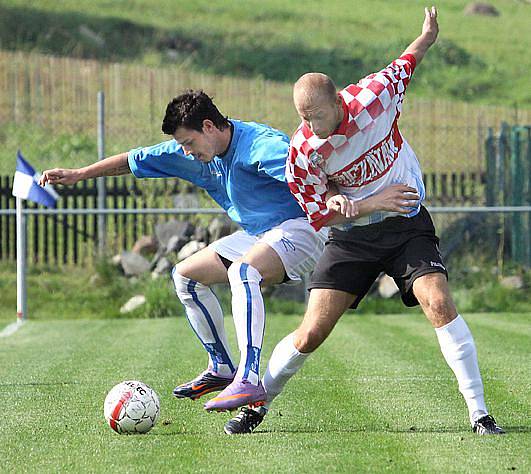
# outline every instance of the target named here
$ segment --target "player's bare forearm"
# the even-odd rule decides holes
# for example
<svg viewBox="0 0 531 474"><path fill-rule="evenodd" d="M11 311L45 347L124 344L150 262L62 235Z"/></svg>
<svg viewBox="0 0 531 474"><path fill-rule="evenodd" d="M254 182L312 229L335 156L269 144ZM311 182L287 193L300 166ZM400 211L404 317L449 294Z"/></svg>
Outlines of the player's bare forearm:
<svg viewBox="0 0 531 474"><path fill-rule="evenodd" d="M363 199L355 203L354 204L356 208L356 212L355 216L349 217L339 213L341 211L335 211L335 215L325 225L345 224L347 222L353 222L361 217L371 214L377 210L374 206L374 202L369 199Z"/></svg>
<svg viewBox="0 0 531 474"><path fill-rule="evenodd" d="M114 176L125 175L131 173L131 171L128 162L128 156L126 152L122 154L114 156L107 159L115 158L111 163L110 161L108 167L103 171L105 172L104 176Z"/></svg>
<svg viewBox="0 0 531 474"><path fill-rule="evenodd" d="M417 66L420 63L427 51L435 42L439 31L437 19L437 9L433 6L430 8L425 8L425 16L421 35L410 44L402 54L402 55L411 54L415 57Z"/></svg>
<svg viewBox="0 0 531 474"><path fill-rule="evenodd" d="M353 211L347 215L349 215L353 212L356 214L354 216L348 217L340 213L340 210L336 211L335 215L327 223L327 225L343 224L344 223L352 222L359 218L373 213L378 210L376 203L372 197L371 197L355 202L351 201L354 205L357 210Z"/></svg>
<svg viewBox="0 0 531 474"><path fill-rule="evenodd" d="M419 203L420 197L416 189L404 184L396 184L388 187L378 193L358 201L353 200L344 195L338 195L334 196L327 201L327 208L336 213L328 222L327 220L327 225L331 225L352 222L361 217L372 214L377 211L395 212L401 214L408 214L412 208L417 207Z"/></svg>
<svg viewBox="0 0 531 474"><path fill-rule="evenodd" d="M117 176L131 173L128 163L128 153L122 153L104 159L85 167L74 169L67 169L57 168L44 171L40 179L39 184L44 185L48 183L54 185L54 184L71 185L83 180L105 176Z"/></svg>
<svg viewBox="0 0 531 474"><path fill-rule="evenodd" d="M115 155L94 163L86 167L79 169L80 175L80 179L87 179L105 176L116 176L128 174L131 172L128 164L128 153L120 153L122 154Z"/></svg>

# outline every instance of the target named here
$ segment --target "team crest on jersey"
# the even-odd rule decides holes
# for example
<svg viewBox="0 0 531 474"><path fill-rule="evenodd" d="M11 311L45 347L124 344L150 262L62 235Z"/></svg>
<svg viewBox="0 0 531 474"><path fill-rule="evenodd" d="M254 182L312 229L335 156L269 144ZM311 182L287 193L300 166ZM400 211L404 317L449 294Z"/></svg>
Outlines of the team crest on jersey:
<svg viewBox="0 0 531 474"><path fill-rule="evenodd" d="M310 164L314 167L317 167L321 165L324 160L323 156L316 151L315 150L310 154L309 159Z"/></svg>

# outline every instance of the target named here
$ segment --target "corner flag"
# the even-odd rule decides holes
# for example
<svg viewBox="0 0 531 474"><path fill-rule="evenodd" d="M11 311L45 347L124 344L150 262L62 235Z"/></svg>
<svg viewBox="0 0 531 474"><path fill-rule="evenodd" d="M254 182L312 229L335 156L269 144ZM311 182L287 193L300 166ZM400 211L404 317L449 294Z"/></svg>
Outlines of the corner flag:
<svg viewBox="0 0 531 474"><path fill-rule="evenodd" d="M29 200L48 207L56 207L56 202L59 196L50 184L43 187L38 184L39 179L39 175L31 165L25 160L20 151L17 154L16 170L13 185L12 195L17 197Z"/></svg>
<svg viewBox="0 0 531 474"><path fill-rule="evenodd" d="M17 155L16 170L13 185L12 195L17 198L16 203L17 267L17 324L25 322L27 318L26 266L26 223L22 200L29 200L48 207L55 207L59 196L50 185L42 187L38 184L39 176L31 165L23 158L22 154L18 150Z"/></svg>

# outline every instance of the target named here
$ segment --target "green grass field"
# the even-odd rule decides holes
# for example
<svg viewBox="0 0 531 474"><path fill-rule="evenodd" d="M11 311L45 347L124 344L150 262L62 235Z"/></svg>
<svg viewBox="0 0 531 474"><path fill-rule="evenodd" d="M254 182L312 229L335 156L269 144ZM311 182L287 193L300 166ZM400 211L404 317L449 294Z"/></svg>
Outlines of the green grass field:
<svg viewBox="0 0 531 474"><path fill-rule="evenodd" d="M177 382L187 380L203 368L205 358L184 317L153 320L56 320L30 321L14 334L0 340L0 396L5 412L0 423L0 455L3 472L379 472L477 472L530 471L530 431L529 314L497 314L467 314L467 319L475 335L489 406L509 434L502 437L480 438L470 432L465 407L452 376L442 358L432 329L421 315L345 316L327 342L315 353L272 408L271 412L253 436L229 437L221 431L227 414L206 414L200 402L172 399L171 390ZM123 379L140 379L151 385L161 396L162 411L158 425L147 436L119 436L104 424L102 404L108 390ZM264 362L277 341L296 326L300 317L276 315L268 317Z"/></svg>

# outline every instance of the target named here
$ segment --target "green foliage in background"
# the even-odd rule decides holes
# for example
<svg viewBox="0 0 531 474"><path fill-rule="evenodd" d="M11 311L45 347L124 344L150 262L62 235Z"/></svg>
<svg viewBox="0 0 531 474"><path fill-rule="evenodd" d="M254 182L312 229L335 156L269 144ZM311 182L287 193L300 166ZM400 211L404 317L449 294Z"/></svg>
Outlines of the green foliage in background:
<svg viewBox="0 0 531 474"><path fill-rule="evenodd" d="M3 123L0 129L0 143L1 147L0 156L0 174L13 174L16 166L16 156L8 151L20 149L24 157L31 163L38 166L40 171L61 163L63 167L80 167L93 162L96 158L96 133L89 136L78 132L74 134L70 133L52 134L43 127L33 125L29 126L12 123Z"/></svg>
<svg viewBox="0 0 531 474"><path fill-rule="evenodd" d="M184 311L175 294L169 273L153 280L149 274L138 278L126 278L114 265L102 260L97 263L94 268L56 268L40 266L31 266L28 276L28 310L32 320L73 318L80 319L157 318L184 316ZM518 267L508 269L508 275L521 275L524 288L506 288L501 284L494 263L469 257L449 264L451 290L458 309L463 314L474 312L494 312L509 309L513 312L531 313L531 297L529 293L531 286L531 272ZM348 313L354 315L377 314L421 314L420 307L405 309L398 294L389 299L382 299L374 293L363 300L358 309ZM14 264L6 264L0 274L0 292L3 296L0 308L0 322L14 319L16 304L16 273ZM266 313L294 314L303 317L305 309L305 303L269 296L265 296ZM226 315L231 316L231 295L227 285L217 285L214 290ZM146 296L146 303L132 312L122 315L119 310L130 298L139 294Z"/></svg>
<svg viewBox="0 0 531 474"><path fill-rule="evenodd" d="M354 2L349 0L290 2L279 0L218 1L202 0L187 2L140 0L134 2L96 0L89 2L38 0L32 3L22 0L5 0L0 7L0 47L6 49L32 50L54 54L115 61L138 61L153 65L172 65L220 74L250 77L258 76L279 81L292 81L307 70L317 70L330 74L341 85L354 81L368 73L381 68L400 53L420 32L425 2L406 0L367 0ZM501 12L499 17L466 16L463 12L468 0L446 0L439 3L441 38L417 72L410 93L429 97L458 99L486 103L531 105L530 69L531 31L528 24L531 13L531 4L511 0L490 1Z"/></svg>

